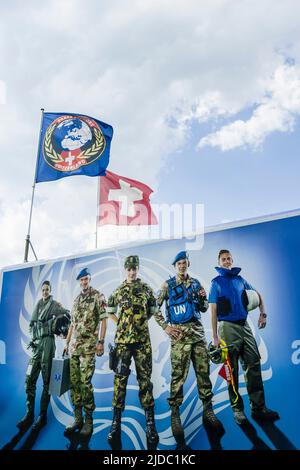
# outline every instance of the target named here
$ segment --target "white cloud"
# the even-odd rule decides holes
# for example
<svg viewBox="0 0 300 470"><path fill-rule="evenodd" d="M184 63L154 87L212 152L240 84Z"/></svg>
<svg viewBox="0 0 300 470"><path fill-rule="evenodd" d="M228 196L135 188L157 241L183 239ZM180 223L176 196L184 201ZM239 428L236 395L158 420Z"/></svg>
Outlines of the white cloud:
<svg viewBox="0 0 300 470"><path fill-rule="evenodd" d="M254 110L251 117L247 120L236 120L229 124L223 126L218 130L202 138L199 143L199 148L206 146L219 147L224 151L239 147L250 146L255 148L259 146L263 143L267 136L276 131L285 132L293 130L296 116L300 114L300 67L294 65L284 64L277 68L271 80L266 84L265 95L261 101Z"/></svg>

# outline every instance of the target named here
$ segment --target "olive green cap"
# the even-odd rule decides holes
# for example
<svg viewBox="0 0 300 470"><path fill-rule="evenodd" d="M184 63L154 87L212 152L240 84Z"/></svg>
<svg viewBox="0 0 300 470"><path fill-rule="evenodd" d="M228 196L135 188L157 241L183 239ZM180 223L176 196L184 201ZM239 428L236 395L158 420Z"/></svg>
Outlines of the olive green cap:
<svg viewBox="0 0 300 470"><path fill-rule="evenodd" d="M136 255L131 255L127 257L126 256L124 263L124 267L125 269L139 267L139 257Z"/></svg>

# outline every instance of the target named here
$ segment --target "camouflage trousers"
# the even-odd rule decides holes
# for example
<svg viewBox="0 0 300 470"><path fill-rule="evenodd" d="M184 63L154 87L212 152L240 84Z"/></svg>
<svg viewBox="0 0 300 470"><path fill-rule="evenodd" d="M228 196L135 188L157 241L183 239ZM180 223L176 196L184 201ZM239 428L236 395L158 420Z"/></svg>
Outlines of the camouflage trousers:
<svg viewBox="0 0 300 470"><path fill-rule="evenodd" d="M49 336L40 339L37 343L36 349L28 364L26 375L25 387L27 398L26 403L27 411L34 412L36 391L36 384L40 373L42 374L43 388L40 403L40 413L42 414L46 413L50 401L49 388L50 377L51 373L52 359L55 354L55 341L53 336Z"/></svg>
<svg viewBox="0 0 300 470"><path fill-rule="evenodd" d="M112 405L118 408L124 409L125 405L126 390L128 379L130 372L130 366L132 358L134 358L138 383L139 385L139 397L141 405L144 409L154 406L153 391L153 385L151 381L152 367L152 356L151 343L117 344L116 346L116 352L118 361L121 365L120 372L115 374L114 383L114 393Z"/></svg>
<svg viewBox="0 0 300 470"><path fill-rule="evenodd" d="M196 377L199 396L203 403L209 403L213 397L212 386L209 375L210 371L208 354L207 352L206 343L202 342L187 343L184 338L181 340L171 342L171 363L172 367L171 378L170 397L168 400L170 406L180 406L183 401L183 386L187 378L191 361L193 365Z"/></svg>
<svg viewBox="0 0 300 470"><path fill-rule="evenodd" d="M95 354L90 354L72 355L70 361L70 376L71 394L71 398L74 408L82 407L87 412L93 412L95 408L94 393L93 385L91 383L95 368Z"/></svg>

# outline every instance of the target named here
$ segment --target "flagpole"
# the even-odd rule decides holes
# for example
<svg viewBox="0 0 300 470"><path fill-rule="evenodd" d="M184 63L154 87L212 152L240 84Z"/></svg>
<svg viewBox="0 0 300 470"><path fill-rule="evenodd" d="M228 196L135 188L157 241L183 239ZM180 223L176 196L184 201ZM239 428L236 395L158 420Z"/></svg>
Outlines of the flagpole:
<svg viewBox="0 0 300 470"><path fill-rule="evenodd" d="M96 225L95 238L95 242L96 248L97 250L98 244L98 208L100 204L100 181L101 176L98 177L97 192L97 196L96 213Z"/></svg>
<svg viewBox="0 0 300 470"><path fill-rule="evenodd" d="M25 245L24 262L28 262L29 245L30 246L31 246L33 252L36 259L37 261L37 257L34 250L30 240L30 231L31 227L32 213L34 197L36 181L38 162L39 151L41 138L42 129L42 125L44 112L44 108L41 108L41 117L40 130L38 142L37 154L35 170L34 180L32 188L32 193L30 211L28 229Z"/></svg>

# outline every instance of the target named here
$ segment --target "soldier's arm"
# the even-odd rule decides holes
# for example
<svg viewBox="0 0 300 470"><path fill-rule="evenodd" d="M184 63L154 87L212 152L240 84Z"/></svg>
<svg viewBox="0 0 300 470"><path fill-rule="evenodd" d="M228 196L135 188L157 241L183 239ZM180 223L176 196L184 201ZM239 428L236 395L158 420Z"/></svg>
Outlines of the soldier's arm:
<svg viewBox="0 0 300 470"><path fill-rule="evenodd" d="M164 330L168 327L168 323L166 322L161 310L163 304L168 298L168 286L166 282L162 285L162 286L156 297L156 301L157 307L155 312L154 313L154 317L157 322Z"/></svg>
<svg viewBox="0 0 300 470"><path fill-rule="evenodd" d="M104 351L104 343L107 327L107 315L108 317L106 310L106 300L103 294L98 294L97 297L96 302L98 310L99 316L99 324L96 332L98 340L98 341L102 341L97 343L96 350L97 355L99 356L103 355ZM100 335L99 332L99 328L100 330ZM101 322L101 326L100 328L100 324Z"/></svg>
<svg viewBox="0 0 300 470"><path fill-rule="evenodd" d="M116 314L118 306L117 294L117 290L116 289L111 295L108 300L106 310L107 313L109 318L113 320L116 324L118 322L118 318Z"/></svg>
<svg viewBox="0 0 300 470"><path fill-rule="evenodd" d="M72 335L74 327L73 319L74 315L74 311L76 307L76 300L75 302L72 309L71 314L71 323L69 327L67 336L66 340L66 344L63 352L67 354L68 352L69 344L71 340Z"/></svg>
<svg viewBox="0 0 300 470"><path fill-rule="evenodd" d="M210 304L211 308L211 322L212 326L213 342L215 347L218 347L220 343L220 340L217 333L217 305L216 303L212 303Z"/></svg>
<svg viewBox="0 0 300 470"><path fill-rule="evenodd" d="M157 303L153 290L150 286L147 286L148 293L147 312L147 316L149 320L153 314L154 316L155 314L158 310Z"/></svg>
<svg viewBox="0 0 300 470"><path fill-rule="evenodd" d="M199 303L199 307L200 311L204 313L205 312L208 310L209 306L208 300L207 299L207 295L205 290L203 286L199 283L198 298Z"/></svg>

